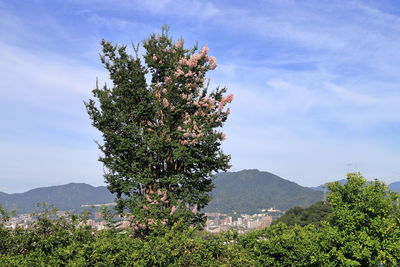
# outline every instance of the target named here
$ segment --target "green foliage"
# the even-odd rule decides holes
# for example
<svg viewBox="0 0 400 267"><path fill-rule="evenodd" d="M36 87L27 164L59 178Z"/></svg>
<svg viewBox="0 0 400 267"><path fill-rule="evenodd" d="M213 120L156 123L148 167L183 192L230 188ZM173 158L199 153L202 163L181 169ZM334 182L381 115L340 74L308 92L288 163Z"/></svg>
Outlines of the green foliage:
<svg viewBox="0 0 400 267"><path fill-rule="evenodd" d="M208 55L208 47L203 47L199 52L197 46L189 49L184 48L182 39L175 42L168 35L167 28L163 28L162 35L152 35L142 43L145 50L144 65L138 55L138 47L134 47L136 55L129 55L125 46L118 46L103 40L101 61L109 73L113 86L93 89L95 100L89 100L85 105L94 125L103 135L104 143L98 145L104 156L100 158L107 170L105 177L110 191L117 194L118 202L117 209L122 213L126 209L135 216L131 221L136 232L146 232L149 225L157 222L171 225L180 218L195 224L204 222L203 214L197 212L209 202L208 192L213 188L210 176L215 172L228 169L229 156L222 153L220 146L225 135L218 130L227 119L230 110L224 110L224 106L232 100L232 95L223 98L226 88L218 88L208 93L208 85L205 81L206 73L216 67L216 59ZM150 82L146 82L146 74L151 74Z"/></svg>
<svg viewBox="0 0 400 267"><path fill-rule="evenodd" d="M241 235L233 231L216 234L204 233L191 226L183 219L179 219L169 227L159 224L154 225L152 231L147 235L140 238L133 238L131 232L118 228L100 231L94 231L84 223L88 215L60 217L55 217L53 211L47 210L38 214L38 221L28 229L18 228L10 231L0 224L0 266L397 266L400 262L400 217L397 194L393 194L382 182L375 181L368 184L360 174L349 174L347 183L343 185L336 183L329 185L328 203L332 210L319 225L313 223L305 226L284 224L280 222L268 227Z"/></svg>
<svg viewBox="0 0 400 267"><path fill-rule="evenodd" d="M332 212L329 216L329 230L333 232L329 247L336 250L349 262L356 265L365 266L375 266L379 264L393 265L399 262L400 256L400 208L398 204L398 194L390 191L385 184L377 180L367 183L365 178L358 173L352 173L348 175L346 184L332 183L328 185L330 192L328 196L328 201L332 207Z"/></svg>
<svg viewBox="0 0 400 267"><path fill-rule="evenodd" d="M240 238L239 242L252 256L260 265L268 266L397 266L400 261L400 217L397 194L392 192L382 182L376 181L369 183L359 174L353 173L348 175L347 183L342 185L337 182L329 185L328 203L331 210L318 225L312 224L301 227L296 222L294 226L288 226L279 222L267 228L247 234ZM292 214L303 214L305 210L296 208L292 212L291 218L300 219Z"/></svg>
<svg viewBox="0 0 400 267"><path fill-rule="evenodd" d="M315 224L319 225L322 221L326 221L328 216L331 212L331 206L326 203L322 202L318 202L308 207L304 208L297 206L292 208L285 212L286 213L271 224L276 224L281 222L289 226L299 225L304 226L311 224Z"/></svg>

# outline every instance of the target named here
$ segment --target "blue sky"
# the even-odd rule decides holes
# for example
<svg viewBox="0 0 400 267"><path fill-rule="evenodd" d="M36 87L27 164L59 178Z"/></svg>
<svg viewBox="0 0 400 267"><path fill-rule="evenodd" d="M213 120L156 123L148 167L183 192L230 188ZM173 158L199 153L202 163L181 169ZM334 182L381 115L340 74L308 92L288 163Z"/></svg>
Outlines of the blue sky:
<svg viewBox="0 0 400 267"><path fill-rule="evenodd" d="M168 0L130 1L94 0L0 1L0 191L11 193L24 191L35 187L77 182L103 185L102 166L97 160L99 152L93 140L100 140L100 134L91 126L82 101L89 99L97 76L101 82L107 82L107 75L99 62L100 40L104 38L120 44L128 44L146 39L150 33L159 32L163 24L169 24L174 38L184 37L186 46L208 44L211 54L217 57L218 67L210 76L213 86L226 86L235 96L231 116L225 128L228 138L224 145L224 151L232 155L232 171L254 168L271 172L305 186L319 185L324 182L343 178L347 172L360 171L369 179L378 178L389 183L400 179L400 77L397 72L400 68L400 5L393 1L233 1Z"/></svg>

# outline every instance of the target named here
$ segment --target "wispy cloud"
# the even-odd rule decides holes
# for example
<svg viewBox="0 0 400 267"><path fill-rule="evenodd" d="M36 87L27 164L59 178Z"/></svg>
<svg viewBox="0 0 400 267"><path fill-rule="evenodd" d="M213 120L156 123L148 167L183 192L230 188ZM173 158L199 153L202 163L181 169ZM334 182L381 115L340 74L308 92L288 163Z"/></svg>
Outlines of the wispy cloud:
<svg viewBox="0 0 400 267"><path fill-rule="evenodd" d="M400 129L400 92L398 70L400 66L400 52L397 47L400 40L400 17L377 5L362 1L331 2L311 1L255 1L248 3L237 1L172 1L168 0L152 1L71 0L60 5L47 1L18 6L10 2L0 4L0 27L9 30L0 32L0 68L2 84L0 88L0 119L7 123L0 124L2 145L0 157L7 160L7 172L1 171L16 180L30 176L39 179L41 168L43 172L42 185L65 172L59 183L73 176L93 176L100 182L101 176L94 161L89 164L84 157L92 157L98 153L91 141L99 136L91 127L81 101L89 97L97 76L101 82L107 82L107 75L98 63L99 41L102 37L124 45L142 40L166 23L171 24L174 37L184 36L188 46L198 40L200 45L208 44L212 55L217 56L219 67L211 76L212 86L223 85L235 94L231 117L225 126L229 138L224 146L232 155L234 169L257 168L274 172L303 184L314 185L324 182L329 178L342 178L345 172L353 170L346 163L356 161L366 176L390 179L400 179L393 174L400 173L397 162L400 156L400 138L396 137L396 129ZM28 155L18 162L13 150ZM0 182L13 190L18 184L6 185L2 176ZM34 158L34 151L43 146L39 157ZM55 168L46 168L46 162L50 162ZM19 141L25 145L34 142L29 146L18 145ZM61 155L54 161L53 154ZM74 158L75 153L85 156ZM90 168L79 162L86 162Z"/></svg>

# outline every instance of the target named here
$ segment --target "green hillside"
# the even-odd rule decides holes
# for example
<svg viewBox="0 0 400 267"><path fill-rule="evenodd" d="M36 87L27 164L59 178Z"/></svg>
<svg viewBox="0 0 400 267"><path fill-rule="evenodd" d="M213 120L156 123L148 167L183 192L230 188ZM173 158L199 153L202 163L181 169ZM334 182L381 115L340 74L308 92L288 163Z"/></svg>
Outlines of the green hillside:
<svg viewBox="0 0 400 267"><path fill-rule="evenodd" d="M258 170L242 170L244 171L222 173L218 174L214 181L215 187L211 194L213 199L206 208L205 211L210 212L214 212L231 213L235 212L240 213L254 213L258 212L262 209L267 209L273 207L282 210L287 210L295 206L307 207L323 199L323 193L309 188L303 187L293 182L287 180L268 172L262 172Z"/></svg>
<svg viewBox="0 0 400 267"><path fill-rule="evenodd" d="M263 172L256 170L245 170L238 172L230 172L218 174L214 181L215 187L211 194L213 199L203 211L214 212L231 213L235 211L238 213L256 213L263 209L274 207L281 210L287 210L295 206L307 207L317 202L322 200L322 192L300 186L293 182L286 180L268 172ZM81 210L81 205L100 204L114 202L114 197L104 186L96 187L82 183L71 183L66 185L37 188L24 193L10 194L0 193L0 204L8 210L17 210L18 213L28 213L34 211L37 203L46 202L53 205L61 210L72 210L77 211Z"/></svg>
<svg viewBox="0 0 400 267"><path fill-rule="evenodd" d="M45 202L61 210L70 210L78 212L82 210L81 205L101 204L113 202L115 197L109 192L105 186L94 187L84 183L70 183L65 185L45 187L33 189L23 193L8 194L0 193L0 203L6 210L14 210L18 213L29 213L35 211L36 207L36 204Z"/></svg>

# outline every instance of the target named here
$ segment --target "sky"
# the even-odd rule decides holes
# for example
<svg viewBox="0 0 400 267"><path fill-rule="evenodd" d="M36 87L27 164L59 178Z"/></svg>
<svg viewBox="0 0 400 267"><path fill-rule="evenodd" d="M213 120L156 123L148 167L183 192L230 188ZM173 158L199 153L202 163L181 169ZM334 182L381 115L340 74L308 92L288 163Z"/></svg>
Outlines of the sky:
<svg viewBox="0 0 400 267"><path fill-rule="evenodd" d="M173 39L184 38L186 48L196 44L209 46L211 55L216 56L218 65L216 70L209 72L212 86L226 86L235 97L231 107L231 115L224 128L227 138L223 146L223 151L232 155L232 170L257 169L273 173L304 186L316 186L326 182L344 178L346 173L359 171L368 179L378 178L388 183L400 180L400 76L397 72L400 68L400 3L396 1L295 1L281 0L277 1L137 0L30 0L0 0L0 191L9 193L22 192L36 187L58 185L73 182L83 182L98 186L103 184L103 167L97 160L100 154L94 140L101 140L101 134L92 127L83 103L90 98L97 78L101 84L108 81L108 75L99 61L100 40L104 38L115 43L129 45L140 42L153 33L160 33L162 25L168 24Z"/></svg>

